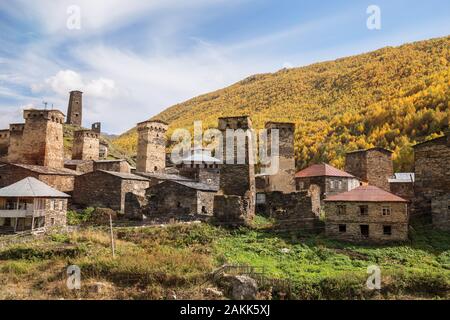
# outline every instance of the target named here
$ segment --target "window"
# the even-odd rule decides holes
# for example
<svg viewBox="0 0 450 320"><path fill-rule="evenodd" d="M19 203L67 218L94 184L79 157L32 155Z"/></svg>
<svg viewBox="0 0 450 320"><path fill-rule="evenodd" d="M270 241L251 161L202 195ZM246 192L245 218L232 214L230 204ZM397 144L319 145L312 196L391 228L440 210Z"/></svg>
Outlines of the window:
<svg viewBox="0 0 450 320"><path fill-rule="evenodd" d="M55 223L55 219L53 218L51 218L51 225L53 226Z"/></svg>
<svg viewBox="0 0 450 320"><path fill-rule="evenodd" d="M360 207L359 205L360 215L368 215L368 206L366 205L361 205Z"/></svg>
<svg viewBox="0 0 450 320"><path fill-rule="evenodd" d="M345 224L341 224L340 226L339 224L339 232L342 233L346 233L346 226Z"/></svg>
<svg viewBox="0 0 450 320"><path fill-rule="evenodd" d="M346 205L338 205L337 208L338 215L345 215L346 213Z"/></svg>
<svg viewBox="0 0 450 320"><path fill-rule="evenodd" d="M389 206L383 206L382 209L382 214L383 216L387 216L391 215L391 207Z"/></svg>
<svg viewBox="0 0 450 320"><path fill-rule="evenodd" d="M335 187L335 181L331 180L330 183L330 189L334 189Z"/></svg>
<svg viewBox="0 0 450 320"><path fill-rule="evenodd" d="M366 238L369 237L369 225L360 225L360 229L361 235L362 236Z"/></svg>
<svg viewBox="0 0 450 320"><path fill-rule="evenodd" d="M342 189L342 181L339 180L338 183L338 189Z"/></svg>
<svg viewBox="0 0 450 320"><path fill-rule="evenodd" d="M383 233L384 235L388 235L388 236L392 235L392 227L390 226L383 226Z"/></svg>
<svg viewBox="0 0 450 320"><path fill-rule="evenodd" d="M50 205L50 210L54 210L55 208L55 201L53 200L48 201L51 203L49 203Z"/></svg>

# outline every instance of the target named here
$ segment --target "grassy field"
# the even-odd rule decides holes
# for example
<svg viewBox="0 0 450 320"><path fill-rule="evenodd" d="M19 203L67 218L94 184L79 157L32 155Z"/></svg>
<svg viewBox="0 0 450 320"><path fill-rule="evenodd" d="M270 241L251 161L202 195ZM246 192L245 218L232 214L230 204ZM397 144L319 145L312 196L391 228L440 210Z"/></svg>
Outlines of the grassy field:
<svg viewBox="0 0 450 320"><path fill-rule="evenodd" d="M364 246L334 241L320 235L293 233L276 234L266 227L271 222L258 217L254 228L244 228L237 230L229 230L205 224L179 224L162 227L116 228L116 258L112 259L108 229L89 228L66 234L53 233L27 242L5 246L0 251L0 298L21 299L30 298L71 299L75 298L96 299L211 299L204 289L215 287L210 276L211 272L225 263L264 267L268 278L289 279L291 284L290 299L358 299L433 298L448 299L450 291L450 234L416 228L410 243L387 246ZM374 264L380 266L382 273L382 288L380 293L366 290L367 266ZM82 290L69 291L66 286L66 267L75 264L81 268ZM101 292L92 289L97 282L103 283ZM261 297L271 298L270 294Z"/></svg>

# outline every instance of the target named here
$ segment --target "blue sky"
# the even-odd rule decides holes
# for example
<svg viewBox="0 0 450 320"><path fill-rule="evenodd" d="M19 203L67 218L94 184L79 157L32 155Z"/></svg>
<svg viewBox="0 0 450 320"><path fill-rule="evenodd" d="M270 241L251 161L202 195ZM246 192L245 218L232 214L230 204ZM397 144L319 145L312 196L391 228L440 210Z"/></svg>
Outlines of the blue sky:
<svg viewBox="0 0 450 320"><path fill-rule="evenodd" d="M84 91L84 126L102 120L105 132L120 133L174 104L204 93L224 87L255 73L273 72L285 67L295 67L401 44L450 34L450 0L413 1L349 0L328 1L280 0L127 0L37 0L0 1L0 128L6 128L10 122L22 122L21 110L30 107L41 108L43 100L66 113L69 90L80 90ZM381 30L369 30L365 24L369 16L366 12L369 5L377 5L381 11ZM67 26L69 5L77 5L80 10L81 29L69 30Z"/></svg>

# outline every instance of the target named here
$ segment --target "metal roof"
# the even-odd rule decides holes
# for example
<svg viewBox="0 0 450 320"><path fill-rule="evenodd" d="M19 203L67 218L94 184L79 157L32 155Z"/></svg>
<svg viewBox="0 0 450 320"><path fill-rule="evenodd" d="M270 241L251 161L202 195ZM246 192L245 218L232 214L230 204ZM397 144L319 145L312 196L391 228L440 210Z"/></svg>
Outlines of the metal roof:
<svg viewBox="0 0 450 320"><path fill-rule="evenodd" d="M42 182L38 180L33 177L28 177L24 179L9 186L0 189L0 197L20 197L43 198L66 198L70 197L70 196L53 188Z"/></svg>
<svg viewBox="0 0 450 320"><path fill-rule="evenodd" d="M295 176L297 178L318 177L325 176L336 177L340 177L355 178L354 176L344 171L343 171L324 163L320 164L316 164L298 172Z"/></svg>
<svg viewBox="0 0 450 320"><path fill-rule="evenodd" d="M327 197L324 201L333 202L388 202L409 202L404 199L386 191L374 186L361 186L357 188L350 191Z"/></svg>
<svg viewBox="0 0 450 320"><path fill-rule="evenodd" d="M393 178L388 179L389 184L390 183L411 183L415 181L415 173L395 173Z"/></svg>

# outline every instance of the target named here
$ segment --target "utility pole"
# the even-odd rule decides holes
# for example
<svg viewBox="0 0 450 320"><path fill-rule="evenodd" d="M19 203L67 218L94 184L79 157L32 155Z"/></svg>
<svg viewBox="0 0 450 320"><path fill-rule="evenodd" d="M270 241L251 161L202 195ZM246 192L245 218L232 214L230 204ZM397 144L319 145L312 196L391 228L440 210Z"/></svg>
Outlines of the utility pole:
<svg viewBox="0 0 450 320"><path fill-rule="evenodd" d="M114 259L115 257L115 249L114 238L113 229L112 220L112 216L113 215L109 214L110 224L110 231L111 241L112 255Z"/></svg>

